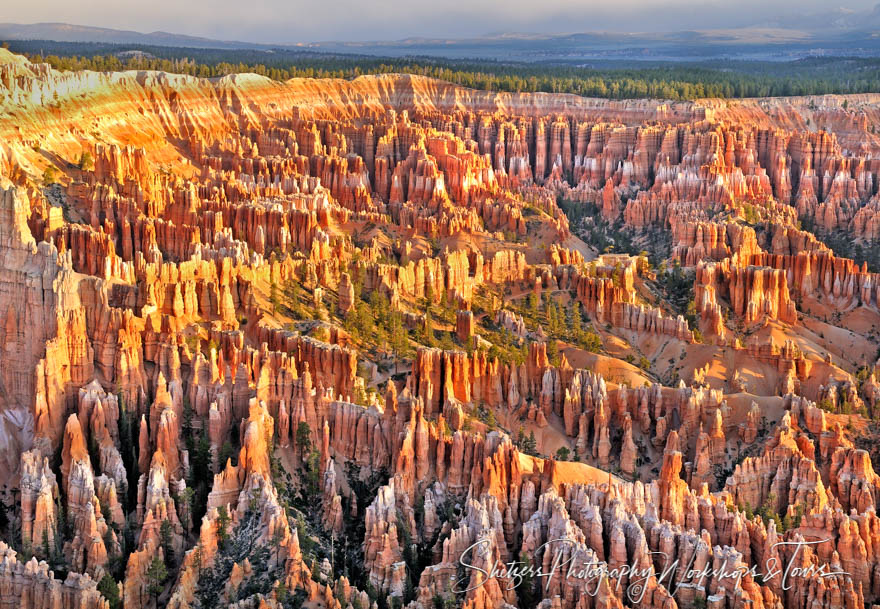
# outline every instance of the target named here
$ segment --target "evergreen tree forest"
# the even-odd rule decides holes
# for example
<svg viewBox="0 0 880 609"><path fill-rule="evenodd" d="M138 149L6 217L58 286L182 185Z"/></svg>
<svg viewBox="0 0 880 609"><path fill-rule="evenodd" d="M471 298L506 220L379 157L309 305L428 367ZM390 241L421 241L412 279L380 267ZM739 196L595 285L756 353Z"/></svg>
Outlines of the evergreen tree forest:
<svg viewBox="0 0 880 609"><path fill-rule="evenodd" d="M880 58L815 57L786 62L726 60L670 63L632 62L636 67L579 66L556 63L501 62L494 60L452 60L424 57L393 58L296 50L281 48L269 51L250 49L214 49L42 41L8 41L3 45L35 62L47 63L57 70L117 71L122 70L155 70L211 78L237 73L251 72L279 81L300 77L352 79L365 74L404 73L436 78L477 89L510 92L548 92L614 99L643 98L686 100L701 98L735 98L880 92Z"/></svg>

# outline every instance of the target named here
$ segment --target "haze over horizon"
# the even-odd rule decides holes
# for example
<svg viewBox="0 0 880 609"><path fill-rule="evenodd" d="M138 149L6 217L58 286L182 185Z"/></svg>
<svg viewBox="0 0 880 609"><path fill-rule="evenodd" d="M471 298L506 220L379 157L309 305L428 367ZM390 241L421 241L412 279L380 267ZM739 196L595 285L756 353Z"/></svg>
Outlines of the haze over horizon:
<svg viewBox="0 0 880 609"><path fill-rule="evenodd" d="M612 32L655 32L753 27L838 27L837 20L870 11L876 0L848 0L847 7L830 7L820 0L785 0L769 3L759 0L744 0L736 5L717 0L695 3L684 0L621 0L613 4L586 8L571 0L549 0L541 3L493 0L450 0L442 5L404 5L396 0L379 0L371 4L350 0L313 5L299 1L261 0L246 5L228 0L183 4L169 0L155 0L150 3L131 3L122 12L117 2L98 0L86 6L51 0L43 3L21 4L8 8L3 16L3 21L21 23L61 22L79 25L148 32L159 31L225 40L273 44L292 44L322 41L351 41L399 40L411 37L464 38L503 32L520 32L540 34L605 31Z"/></svg>

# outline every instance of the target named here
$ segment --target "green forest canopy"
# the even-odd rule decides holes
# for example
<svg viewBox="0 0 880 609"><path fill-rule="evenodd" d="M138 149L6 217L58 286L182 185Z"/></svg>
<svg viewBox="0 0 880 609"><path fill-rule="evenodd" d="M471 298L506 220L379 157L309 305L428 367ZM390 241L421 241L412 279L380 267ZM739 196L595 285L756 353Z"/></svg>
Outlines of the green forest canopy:
<svg viewBox="0 0 880 609"><path fill-rule="evenodd" d="M279 49L268 51L247 49L235 50L38 41L9 41L11 51L26 54L32 61L48 63L58 70L157 70L203 77L214 77L250 71L279 81L297 77L350 79L364 74L405 73L433 77L476 89L516 92L547 92L616 99L649 98L688 100L704 97L730 98L880 92L880 59L832 57L812 58L783 62L729 60L694 63L646 63L634 68L568 65L559 63L500 62L492 60L449 60L424 57L392 58Z"/></svg>

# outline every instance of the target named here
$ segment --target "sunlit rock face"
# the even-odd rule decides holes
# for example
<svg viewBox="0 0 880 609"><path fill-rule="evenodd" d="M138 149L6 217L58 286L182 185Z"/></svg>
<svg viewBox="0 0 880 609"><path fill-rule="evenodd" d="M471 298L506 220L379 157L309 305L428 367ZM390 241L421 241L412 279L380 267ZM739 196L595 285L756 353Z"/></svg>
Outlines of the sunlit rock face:
<svg viewBox="0 0 880 609"><path fill-rule="evenodd" d="M152 72L58 72L0 50L0 501L0 607L61 608L353 607L590 609L595 607L848 608L880 603L876 455L878 301L878 140L868 125L880 123L880 95L670 103L476 91L413 75L277 82L251 74L209 80ZM607 578L577 576L557 565L591 563L607 568ZM526 561L533 573L522 580L495 565Z"/></svg>

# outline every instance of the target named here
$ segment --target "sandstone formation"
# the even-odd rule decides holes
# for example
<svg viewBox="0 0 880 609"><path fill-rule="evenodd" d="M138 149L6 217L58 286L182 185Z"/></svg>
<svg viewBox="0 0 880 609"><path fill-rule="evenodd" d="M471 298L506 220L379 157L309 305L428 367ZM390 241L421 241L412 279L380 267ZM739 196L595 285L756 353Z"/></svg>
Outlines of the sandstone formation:
<svg viewBox="0 0 880 609"><path fill-rule="evenodd" d="M416 76L382 75L348 81L296 79L283 83L242 73L211 80L156 73L59 72L0 50L0 483L5 516L0 525L0 607L108 609L116 590L124 608L172 607L496 608L536 606L542 609L863 607L880 603L875 432L880 281L874 260L848 258L828 235L844 234L865 253L878 239L878 141L867 132L868 119L879 120L877 95L852 96L845 110L832 98L672 102L479 92ZM523 590L511 574L487 577L494 564L520 560L549 574ZM556 557L604 565L610 576L589 582L552 569ZM826 577L802 576L795 586L764 570L769 561L834 572ZM863 125L845 129L806 129L808 115L820 125Z"/></svg>

